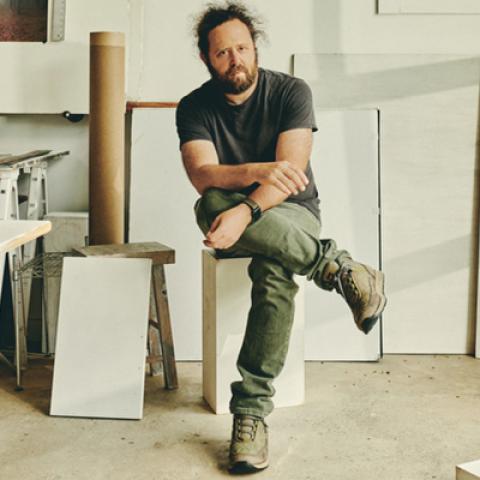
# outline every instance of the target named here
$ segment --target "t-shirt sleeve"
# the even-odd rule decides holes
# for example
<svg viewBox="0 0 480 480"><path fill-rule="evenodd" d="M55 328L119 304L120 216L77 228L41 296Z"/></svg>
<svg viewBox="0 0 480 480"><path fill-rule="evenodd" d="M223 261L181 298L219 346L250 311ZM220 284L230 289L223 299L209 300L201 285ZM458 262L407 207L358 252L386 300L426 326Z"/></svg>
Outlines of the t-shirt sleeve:
<svg viewBox="0 0 480 480"><path fill-rule="evenodd" d="M212 136L208 128L205 115L200 106L197 105L195 101L185 96L179 103L176 110L176 126L180 144L180 148L185 143L192 140L206 140L213 141Z"/></svg>
<svg viewBox="0 0 480 480"><path fill-rule="evenodd" d="M311 128L314 133L318 130L316 123L314 111L312 93L308 84L303 79L295 78L295 79L288 91L286 92L285 101L280 124L280 132L292 129L301 128Z"/></svg>

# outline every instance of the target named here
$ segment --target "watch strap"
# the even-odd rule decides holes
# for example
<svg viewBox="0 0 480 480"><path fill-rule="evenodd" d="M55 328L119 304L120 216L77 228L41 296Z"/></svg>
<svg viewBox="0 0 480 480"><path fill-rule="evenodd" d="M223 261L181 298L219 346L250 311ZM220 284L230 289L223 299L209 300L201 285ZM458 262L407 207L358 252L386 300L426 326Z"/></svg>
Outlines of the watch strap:
<svg viewBox="0 0 480 480"><path fill-rule="evenodd" d="M252 214L252 223L256 222L261 216L262 212L260 206L253 200L248 197L247 197L240 203L243 203L247 205L251 210Z"/></svg>

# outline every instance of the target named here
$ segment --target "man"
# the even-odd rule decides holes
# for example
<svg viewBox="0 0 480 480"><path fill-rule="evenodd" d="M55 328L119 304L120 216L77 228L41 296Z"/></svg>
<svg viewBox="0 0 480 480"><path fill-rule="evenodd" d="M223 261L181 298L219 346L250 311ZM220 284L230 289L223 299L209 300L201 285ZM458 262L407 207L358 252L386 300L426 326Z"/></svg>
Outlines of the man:
<svg viewBox="0 0 480 480"><path fill-rule="evenodd" d="M253 256L248 270L252 283L252 301L244 339L237 363L242 380L231 384L230 411L234 414L230 453L230 472L235 473L255 472L268 467L268 442L265 418L273 409L273 381L281 371L286 357L294 312L294 298L298 288L293 279L293 274L305 275L323 289L336 290L343 296L352 311L357 327L365 333L369 332L382 312L386 302L383 290L383 274L367 266L354 262L348 252L337 249L334 240L319 240L320 228L319 200L309 161L312 147L312 132L316 130L310 89L305 82L285 74L258 68L256 41L261 33L258 24L243 5L230 2L224 6L210 6L199 19L196 30L200 56L211 74L211 79L182 99L177 110L177 126L184 166L191 182L201 196L195 206L197 221L205 236L204 244L223 256Z"/></svg>

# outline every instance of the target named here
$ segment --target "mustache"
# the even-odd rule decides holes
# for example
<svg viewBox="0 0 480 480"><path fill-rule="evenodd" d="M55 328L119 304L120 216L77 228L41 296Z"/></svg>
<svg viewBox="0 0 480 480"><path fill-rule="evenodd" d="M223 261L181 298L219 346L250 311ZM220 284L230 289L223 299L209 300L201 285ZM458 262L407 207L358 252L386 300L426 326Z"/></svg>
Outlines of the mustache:
<svg viewBox="0 0 480 480"><path fill-rule="evenodd" d="M228 75L230 75L241 71L247 74L248 74L248 71L246 67L242 65L236 65L238 66L233 66L228 69L227 74Z"/></svg>

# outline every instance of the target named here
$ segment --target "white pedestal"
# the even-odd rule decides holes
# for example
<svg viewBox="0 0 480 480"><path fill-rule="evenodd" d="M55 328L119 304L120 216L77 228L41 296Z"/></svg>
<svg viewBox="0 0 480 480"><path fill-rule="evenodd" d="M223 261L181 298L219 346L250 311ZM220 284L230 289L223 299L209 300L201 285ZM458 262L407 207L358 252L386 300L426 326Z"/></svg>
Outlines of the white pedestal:
<svg viewBox="0 0 480 480"><path fill-rule="evenodd" d="M470 462L466 463L456 466L456 480L475 480L480 479L480 460Z"/></svg>
<svg viewBox="0 0 480 480"><path fill-rule="evenodd" d="M252 258L217 259L213 251L203 250L203 396L216 414L228 413L231 394L230 383L242 379L235 365L245 333L248 312L251 304L250 297L251 283L246 270ZM273 400L276 408L303 404L305 395L304 346L304 290L305 278L296 276L295 280L300 288L296 298L296 308L288 352L284 368L273 384L276 390Z"/></svg>

